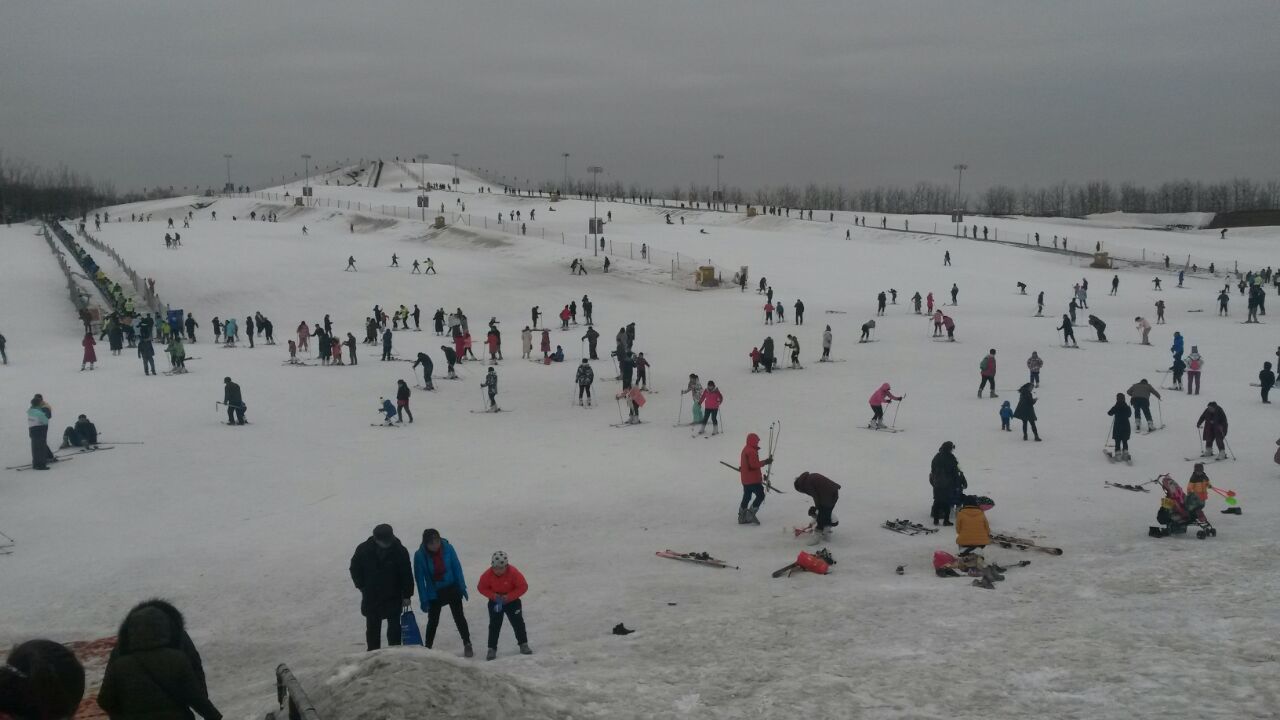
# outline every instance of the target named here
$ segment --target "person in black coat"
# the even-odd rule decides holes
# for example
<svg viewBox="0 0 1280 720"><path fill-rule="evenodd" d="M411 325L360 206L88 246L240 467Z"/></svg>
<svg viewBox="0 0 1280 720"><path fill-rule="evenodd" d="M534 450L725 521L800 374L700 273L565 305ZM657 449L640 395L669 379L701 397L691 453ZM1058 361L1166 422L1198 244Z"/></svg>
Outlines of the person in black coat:
<svg viewBox="0 0 1280 720"><path fill-rule="evenodd" d="M0 662L0 717L22 720L28 718L72 718L76 713L85 693L85 670L72 651L62 644L46 639L34 639L16 646Z"/></svg>
<svg viewBox="0 0 1280 720"><path fill-rule="evenodd" d="M931 511L934 526L940 523L951 527L950 513L962 491L967 488L967 481L959 467L958 460L953 453L955 446L953 442L947 441L942 444L932 460L929 480L933 490L933 503Z"/></svg>
<svg viewBox="0 0 1280 720"><path fill-rule="evenodd" d="M1128 441L1131 435L1130 419L1132 412L1126 401L1124 393L1117 393L1115 405L1106 413L1113 418L1112 430L1111 435L1115 443L1114 458L1121 460L1129 460Z"/></svg>
<svg viewBox="0 0 1280 720"><path fill-rule="evenodd" d="M1032 396L1032 383L1026 383L1018 389L1019 397L1013 414L1013 417L1022 421L1023 441L1028 440L1027 429L1029 424L1036 443L1041 441L1036 424L1037 418L1034 408L1037 399Z"/></svg>
<svg viewBox="0 0 1280 720"><path fill-rule="evenodd" d="M192 708L207 720L219 720L222 716L209 700L205 682L192 659L194 649L181 626L177 611L162 601L149 601L133 609L125 619L119 632L117 645L109 659L97 699L99 705L111 719L138 718L192 718Z"/></svg>
<svg viewBox="0 0 1280 720"><path fill-rule="evenodd" d="M442 345L441 349L445 357L447 364L447 379L459 379L454 369L458 359L455 349L446 345Z"/></svg>
<svg viewBox="0 0 1280 720"><path fill-rule="evenodd" d="M1088 324L1093 327L1097 334L1097 342L1107 342L1107 339L1105 335L1106 323L1096 316L1094 315L1088 315Z"/></svg>
<svg viewBox="0 0 1280 720"><path fill-rule="evenodd" d="M207 680L201 657L185 628L185 619L179 610L165 599L155 598L138 604L130 611L129 616L144 608L156 608L167 617L169 625L169 647L180 650L189 660L201 690L207 693ZM115 657L132 646L128 616L119 628L116 647L112 650L111 657Z"/></svg>
<svg viewBox="0 0 1280 720"><path fill-rule="evenodd" d="M243 402L240 386L229 377L224 377L224 404L227 410L228 424L239 425L246 425L245 416L246 407Z"/></svg>
<svg viewBox="0 0 1280 720"><path fill-rule="evenodd" d="M1269 404L1269 393L1276 381L1276 376L1272 369L1272 362L1264 362L1263 368L1259 375L1259 379L1261 390L1261 399L1262 403Z"/></svg>
<svg viewBox="0 0 1280 720"><path fill-rule="evenodd" d="M401 645L400 614L407 608L414 593L414 580L408 551L395 536L390 525L380 524L375 528L371 537L357 547L351 559L350 572L354 585L361 593L361 613L366 619L366 634L367 650L372 651L380 648L381 623L385 620L388 646Z"/></svg>
<svg viewBox="0 0 1280 720"><path fill-rule="evenodd" d="M833 525L832 513L837 503L841 486L828 478L818 473L803 472L794 480L794 489L798 492L808 495L812 498L815 508L811 513L815 517L816 524L813 539L825 541L830 539L830 529Z"/></svg>

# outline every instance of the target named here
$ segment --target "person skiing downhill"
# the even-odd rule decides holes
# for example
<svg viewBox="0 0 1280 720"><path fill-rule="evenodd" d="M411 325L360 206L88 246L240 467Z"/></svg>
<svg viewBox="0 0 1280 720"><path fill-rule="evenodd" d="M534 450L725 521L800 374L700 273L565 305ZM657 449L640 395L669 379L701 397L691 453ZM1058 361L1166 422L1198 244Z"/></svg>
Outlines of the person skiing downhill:
<svg viewBox="0 0 1280 720"><path fill-rule="evenodd" d="M1213 448L1215 442L1218 449L1217 460L1227 460L1227 454L1224 446L1228 428L1228 421L1225 413L1217 403L1210 401L1198 420L1195 427L1204 429L1202 437L1206 447L1200 456L1205 457L1214 457Z"/></svg>
<svg viewBox="0 0 1280 720"><path fill-rule="evenodd" d="M818 473L804 472L795 479L793 487L796 491L811 497L815 505L811 511L816 523L814 533L808 544L815 545L830 540L834 508L838 501L841 486L828 478Z"/></svg>
<svg viewBox="0 0 1280 720"><path fill-rule="evenodd" d="M947 335L947 340L950 342L955 342L955 323L951 316L943 314L942 323Z"/></svg>
<svg viewBox="0 0 1280 720"><path fill-rule="evenodd" d="M791 350L791 361L790 368L795 369L803 369L799 362L800 346L798 339L793 335L787 335L787 342L783 345Z"/></svg>
<svg viewBox="0 0 1280 720"><path fill-rule="evenodd" d="M591 390L594 379L594 372L586 358L583 358L575 374L575 379L578 389L578 405L582 407L584 394L588 406L592 404L592 397Z"/></svg>
<svg viewBox="0 0 1280 720"><path fill-rule="evenodd" d="M876 321L872 319L863 324L860 329L859 343L871 342L871 332L876 326Z"/></svg>
<svg viewBox="0 0 1280 720"><path fill-rule="evenodd" d="M987 356L984 357L980 363L980 385L978 389L978 397L982 398L982 390L989 385L989 398L995 398L999 396L995 393L996 357L996 350L992 348Z"/></svg>
<svg viewBox="0 0 1280 720"><path fill-rule="evenodd" d="M1063 332L1063 346L1066 347L1068 342L1073 346L1079 347L1075 338L1072 321L1068 314L1062 315L1062 325L1055 329Z"/></svg>
<svg viewBox="0 0 1280 720"><path fill-rule="evenodd" d="M876 312L877 316L884 316L887 302L887 296L885 292L881 291L877 297L877 310Z"/></svg>
<svg viewBox="0 0 1280 720"><path fill-rule="evenodd" d="M1145 416L1150 432L1155 430L1150 407L1150 399L1153 394L1159 400L1162 395L1144 378L1129 387L1126 393L1130 398L1135 429L1140 433L1142 429L1142 421Z"/></svg>
<svg viewBox="0 0 1280 720"><path fill-rule="evenodd" d="M628 406L628 416L624 424L628 425L641 423L639 413L646 401L644 396L638 387L630 386L622 388L620 392L615 395L615 399L620 400L626 399Z"/></svg>
<svg viewBox="0 0 1280 720"><path fill-rule="evenodd" d="M1130 425L1131 407L1127 404L1124 393L1117 393L1115 403L1106 413L1113 418L1111 434L1114 445L1113 459L1127 461L1131 460L1128 447L1128 443L1131 433Z"/></svg>
<svg viewBox="0 0 1280 720"><path fill-rule="evenodd" d="M759 456L760 438L756 433L749 433L740 456L739 468L742 494L738 516L738 524L759 524L757 513L766 497L763 481L763 467L772 464L774 458L770 457L762 461Z"/></svg>
<svg viewBox="0 0 1280 720"><path fill-rule="evenodd" d="M711 421L713 428L712 435L719 434L720 430L719 423L719 410L723 401L723 395L716 385L714 381L708 381L706 389L702 394L701 401L704 411L698 435L705 434L707 422Z"/></svg>
<svg viewBox="0 0 1280 720"><path fill-rule="evenodd" d="M870 396L869 401L873 416L867 427L871 429L882 429L886 427L883 421L884 411L884 405L896 400L900 401L905 399L905 396L895 396L891 391L890 384L886 381Z"/></svg>

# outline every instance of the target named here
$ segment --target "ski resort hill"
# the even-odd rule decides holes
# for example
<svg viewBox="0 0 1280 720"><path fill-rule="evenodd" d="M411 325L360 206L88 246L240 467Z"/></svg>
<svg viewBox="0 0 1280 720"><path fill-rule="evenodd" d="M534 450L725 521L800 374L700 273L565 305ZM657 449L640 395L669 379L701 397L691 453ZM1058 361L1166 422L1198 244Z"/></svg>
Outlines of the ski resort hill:
<svg viewBox="0 0 1280 720"><path fill-rule="evenodd" d="M301 183L219 198L184 197L106 208L108 221L84 229L198 323L183 374L144 375L135 349L98 344L96 369L81 371L83 328L65 289L68 281L37 224L0 228L0 331L7 339L0 449L11 466L29 462L25 409L36 392L52 406L50 444L83 412L97 425L105 451L67 454L47 472L6 470L0 478L0 531L14 540L0 556L0 642L43 636L66 642L111 639L129 607L158 595L177 605L203 658L212 700L228 718L257 718L273 706L275 666L288 662L324 717L771 718L810 716L885 718L1046 718L1267 717L1276 713L1278 485L1276 411L1250 385L1280 344L1267 319L1248 325L1233 271L1276 267L1277 227L1169 232L1091 221L966 217L989 241L954 236L950 218L814 212L814 219L602 201L604 253L588 231L590 200L511 196L464 170L450 190L453 166L384 162L376 188L361 167L335 172L298 205ZM431 649L399 648L366 655L359 595L348 572L353 550L386 522L411 554L434 527L455 547L471 598L464 604L477 657L470 660L447 612ZM1062 555L989 545L984 557L1010 570L993 591L934 574L934 551L958 552L954 528L910 536L881 527L895 518L931 525L930 459L949 440L973 494L991 498L990 529L1063 550ZM1195 425L1210 400L1230 416L1229 460L1205 462L1214 486L1235 492L1237 516L1213 493L1206 511L1218 535L1149 538L1163 494L1147 481L1167 472L1184 485L1203 447ZM487 616L476 584L498 550L529 580L523 610L534 655L522 656L505 626L494 662L483 661ZM374 308L421 310L421 325L392 332L392 361L381 361L382 344L355 344L358 364L320 365L313 344L291 365L286 347L301 323L361 339ZM830 573L769 577L808 547L809 499L792 485L806 471L840 483ZM480 358L490 317L503 336L496 413L486 413L485 362L465 361L449 381L433 313L464 311ZM1155 431L1133 434L1130 465L1106 456L1114 398L1144 377L1159 389ZM771 492L753 525L738 524L740 453L749 432L767 438L776 435ZM634 322L634 348L651 363L640 425L627 425L613 358L615 334ZM1000 403L1017 403L1033 350L1045 361L1035 407L1041 443L1000 429ZM722 389L721 434L696 434L686 387L692 372ZM271 320L276 344L214 344L212 321L259 314ZM1205 358L1200 395L1168 390L1174 331ZM592 406L578 406L574 371L586 355L584 297L600 336ZM565 362L544 364L535 333L532 362L521 358L521 333L536 305ZM886 381L903 400L886 411L895 432L869 430L868 396ZM410 386L413 421L382 427L381 398L395 399L398 379ZM1064 348L1059 328L1077 283L1090 286L1076 325L1080 348ZM909 300L918 291L955 320L955 342L947 342ZM249 425L229 426L220 403L226 376L241 386ZM746 265L747 288L698 286L692 276L708 263L725 280ZM749 353L772 336L781 367L752 374ZM978 392L980 360L996 349L995 399ZM662 550L709 553L733 568L656 557ZM1155 319L1158 299L1168 320L1141 346L1133 318ZM434 393L411 362L421 351L435 361ZM763 277L786 319L765 325ZM1097 244L1121 259L1116 269L1088 268ZM561 331L558 313L573 301L579 323ZM1105 344L1085 322L1090 313L1107 322ZM893 289L898 299L877 316L877 294ZM1222 286L1230 284L1230 315L1216 314ZM800 368L789 369L788 335L798 341ZM827 325L835 362L818 362ZM415 203L424 178L431 207Z"/></svg>

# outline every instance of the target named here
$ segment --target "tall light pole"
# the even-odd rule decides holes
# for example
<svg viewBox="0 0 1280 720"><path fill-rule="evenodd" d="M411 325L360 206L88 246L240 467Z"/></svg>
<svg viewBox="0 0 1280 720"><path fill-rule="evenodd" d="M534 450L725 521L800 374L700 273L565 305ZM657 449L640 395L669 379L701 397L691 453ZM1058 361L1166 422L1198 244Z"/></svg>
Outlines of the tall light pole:
<svg viewBox="0 0 1280 720"><path fill-rule="evenodd" d="M562 186L561 194L562 196L567 193L569 176L568 173L568 160L571 153L565 152L561 154L564 159L564 180Z"/></svg>
<svg viewBox="0 0 1280 720"><path fill-rule="evenodd" d="M718 153L712 156L716 161L716 193L719 197L719 201L723 206L723 195L720 178L720 163L726 157L722 154Z"/></svg>
<svg viewBox="0 0 1280 720"><path fill-rule="evenodd" d="M968 169L969 165L962 163L952 166L958 173L956 202L954 211L955 219L955 235L959 237L959 227L961 219L961 195L962 177L964 170Z"/></svg>
<svg viewBox="0 0 1280 720"><path fill-rule="evenodd" d="M424 195L426 191L425 166L425 162L429 159L429 155L425 153L421 153L416 156L420 163L420 184Z"/></svg>
<svg viewBox="0 0 1280 720"><path fill-rule="evenodd" d="M233 190L233 187L231 179L231 170L230 163L232 156L231 154L224 154L224 159L226 160L227 178L226 186L224 188L224 192L229 192Z"/></svg>
<svg viewBox="0 0 1280 720"><path fill-rule="evenodd" d="M309 154L302 154L301 156L304 161L304 175L303 196L305 197L309 196L309 160L313 157Z"/></svg>
<svg viewBox="0 0 1280 720"><path fill-rule="evenodd" d="M591 225L593 240L593 255L598 255L599 244L597 236L600 224L597 210L598 196L597 190L598 176L603 171L603 167L594 165L587 168L588 172L593 175L593 215Z"/></svg>
<svg viewBox="0 0 1280 720"><path fill-rule="evenodd" d="M458 163L459 153L451 153L454 160L454 171L453 180L455 185L459 184Z"/></svg>

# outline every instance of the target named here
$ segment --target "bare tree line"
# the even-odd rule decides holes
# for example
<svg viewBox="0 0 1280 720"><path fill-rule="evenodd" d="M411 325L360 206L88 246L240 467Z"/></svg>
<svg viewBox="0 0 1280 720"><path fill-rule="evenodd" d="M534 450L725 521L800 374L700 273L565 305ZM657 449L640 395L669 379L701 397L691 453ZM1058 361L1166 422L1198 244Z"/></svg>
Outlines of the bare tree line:
<svg viewBox="0 0 1280 720"><path fill-rule="evenodd" d="M117 194L112 182L96 183L90 178L77 173L62 165L54 169L44 168L23 160L0 155L0 215L6 222L23 221L38 217L78 217L98 207L128 202L172 196L172 189L157 188L145 193Z"/></svg>

